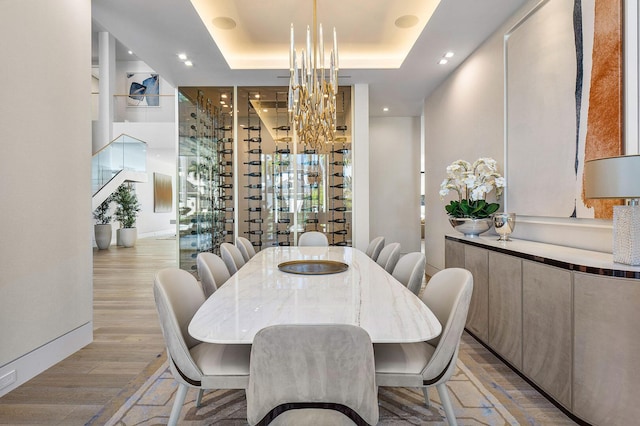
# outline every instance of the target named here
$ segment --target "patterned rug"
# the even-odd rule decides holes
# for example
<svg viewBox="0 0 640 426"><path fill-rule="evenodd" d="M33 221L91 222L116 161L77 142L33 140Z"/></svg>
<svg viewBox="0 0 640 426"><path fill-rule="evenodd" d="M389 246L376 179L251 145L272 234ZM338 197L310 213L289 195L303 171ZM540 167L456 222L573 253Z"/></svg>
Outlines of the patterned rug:
<svg viewBox="0 0 640 426"><path fill-rule="evenodd" d="M112 407L107 407L87 424L92 425L102 424L122 426L145 425L162 425L167 423L177 387L163 355L151 364L149 369L154 370L132 395L113 402ZM476 377L462 361L458 360L456 373L447 384L459 425L519 425L518 421L505 407ZM379 425L447 425L436 389L430 388L431 409L425 407L421 390L410 388L380 388L379 389L380 419ZM196 389L190 389L181 414L180 425L247 425L245 394L243 390L213 390L204 393L202 408L195 408Z"/></svg>

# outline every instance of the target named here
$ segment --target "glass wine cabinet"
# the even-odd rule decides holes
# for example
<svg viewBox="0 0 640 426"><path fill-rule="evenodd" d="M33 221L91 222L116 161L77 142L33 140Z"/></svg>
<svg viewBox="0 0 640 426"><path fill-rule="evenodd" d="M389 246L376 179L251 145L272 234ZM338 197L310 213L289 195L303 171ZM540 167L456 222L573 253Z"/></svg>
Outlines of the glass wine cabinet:
<svg viewBox="0 0 640 426"><path fill-rule="evenodd" d="M351 87L339 87L337 103L337 137L318 152L297 139L287 111L287 87L213 87L199 88L181 87L179 91L179 144L177 189L178 193L178 237L180 269L196 272L196 254L207 251L219 254L220 245L225 242L234 243L237 236L247 237L257 251L266 247L296 245L299 234L311 230L325 233L331 245L352 246L352 208Z"/></svg>

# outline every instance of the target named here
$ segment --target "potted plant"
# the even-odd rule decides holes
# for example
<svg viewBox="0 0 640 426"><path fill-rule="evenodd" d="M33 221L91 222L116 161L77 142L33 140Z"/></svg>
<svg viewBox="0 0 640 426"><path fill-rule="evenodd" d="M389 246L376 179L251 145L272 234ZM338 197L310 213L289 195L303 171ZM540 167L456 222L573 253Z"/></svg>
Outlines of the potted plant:
<svg viewBox="0 0 640 426"><path fill-rule="evenodd" d="M115 213L114 213L116 220L120 222L121 227L119 230L120 244L125 247L133 247L137 238L137 230L135 227L137 216L140 209L140 205L132 183L123 183L114 194L114 200L117 205Z"/></svg>
<svg viewBox="0 0 640 426"><path fill-rule="evenodd" d="M93 217L96 222L94 226L94 232L96 244L99 250L108 249L111 243L112 237L112 233L111 216L109 212L110 205L113 200L113 196L109 196L106 200L101 203L93 212Z"/></svg>
<svg viewBox="0 0 640 426"><path fill-rule="evenodd" d="M456 191L459 199L450 202L445 208L452 226L466 236L473 237L488 230L492 223L492 216L501 206L497 203L487 202L485 198L495 188L496 197L500 197L505 186L505 179L497 172L496 161L491 158L480 158L472 164L463 160L457 160L447 167L447 176L442 182L439 193L442 199L452 190Z"/></svg>

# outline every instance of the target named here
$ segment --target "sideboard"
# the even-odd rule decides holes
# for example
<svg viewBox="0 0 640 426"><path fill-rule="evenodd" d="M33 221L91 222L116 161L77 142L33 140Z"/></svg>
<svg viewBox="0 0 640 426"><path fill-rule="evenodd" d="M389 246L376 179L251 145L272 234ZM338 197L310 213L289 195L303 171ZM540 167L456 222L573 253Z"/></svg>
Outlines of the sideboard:
<svg viewBox="0 0 640 426"><path fill-rule="evenodd" d="M593 425L635 425L640 417L640 298L640 267L614 263L610 254L522 240L499 242L496 237L469 237L446 235L445 240L445 267L464 267L474 275L474 288L466 326L467 330L538 387L549 397L578 419Z"/></svg>

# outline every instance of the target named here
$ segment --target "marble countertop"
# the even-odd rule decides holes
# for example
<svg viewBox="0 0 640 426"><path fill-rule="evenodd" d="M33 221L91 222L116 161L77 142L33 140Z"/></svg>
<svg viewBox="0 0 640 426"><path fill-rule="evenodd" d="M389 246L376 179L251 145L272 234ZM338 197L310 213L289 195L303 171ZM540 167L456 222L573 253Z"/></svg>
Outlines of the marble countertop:
<svg viewBox="0 0 640 426"><path fill-rule="evenodd" d="M493 236L466 237L459 234L452 234L444 236L447 239L468 244L542 263L566 269L593 274L640 279L640 266L634 266L613 262L611 253L605 253L531 241L514 239L510 241L497 241L497 237Z"/></svg>

